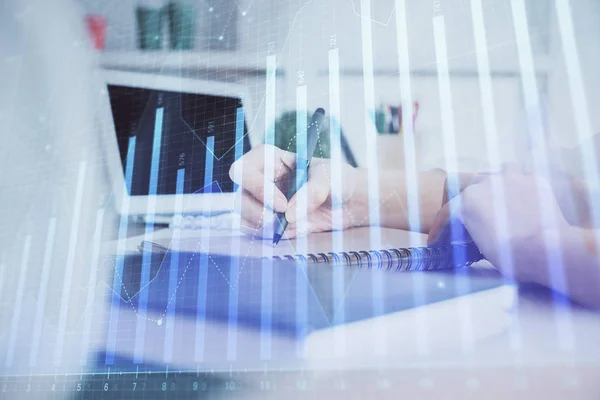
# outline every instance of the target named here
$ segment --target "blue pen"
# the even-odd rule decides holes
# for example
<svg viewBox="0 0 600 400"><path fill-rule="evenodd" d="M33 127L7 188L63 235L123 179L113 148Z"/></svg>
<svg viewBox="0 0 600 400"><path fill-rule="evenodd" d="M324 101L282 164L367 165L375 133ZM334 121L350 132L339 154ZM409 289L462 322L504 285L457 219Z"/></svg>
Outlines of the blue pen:
<svg viewBox="0 0 600 400"><path fill-rule="evenodd" d="M296 161L295 175L291 176L289 182L287 192L285 193L287 200L290 200L293 196L306 182L308 178L308 169L322 128L325 111L323 108L318 108L314 113L310 124L307 130L307 159L302 159L298 158ZM273 241L274 246L278 244L287 227L288 223L285 217L285 213L277 213L276 226Z"/></svg>

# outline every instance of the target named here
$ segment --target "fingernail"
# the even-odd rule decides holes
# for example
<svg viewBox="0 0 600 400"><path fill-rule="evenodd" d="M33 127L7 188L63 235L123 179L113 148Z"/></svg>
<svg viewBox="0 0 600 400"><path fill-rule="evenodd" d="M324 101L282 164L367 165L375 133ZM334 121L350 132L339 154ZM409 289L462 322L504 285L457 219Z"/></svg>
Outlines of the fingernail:
<svg viewBox="0 0 600 400"><path fill-rule="evenodd" d="M427 239L427 244L429 245L433 243L434 242L437 235L435 232L429 232Z"/></svg>
<svg viewBox="0 0 600 400"><path fill-rule="evenodd" d="M287 201L285 197L281 192L277 191L274 196L274 200L273 209L277 212L284 212L286 211L288 206Z"/></svg>
<svg viewBox="0 0 600 400"><path fill-rule="evenodd" d="M427 243L430 244L437 242L443 230L443 227L435 226L430 229L430 230L428 234Z"/></svg>
<svg viewBox="0 0 600 400"><path fill-rule="evenodd" d="M286 219L288 222L289 223L294 223L296 220L296 215L295 208L290 208L286 211L285 215Z"/></svg>

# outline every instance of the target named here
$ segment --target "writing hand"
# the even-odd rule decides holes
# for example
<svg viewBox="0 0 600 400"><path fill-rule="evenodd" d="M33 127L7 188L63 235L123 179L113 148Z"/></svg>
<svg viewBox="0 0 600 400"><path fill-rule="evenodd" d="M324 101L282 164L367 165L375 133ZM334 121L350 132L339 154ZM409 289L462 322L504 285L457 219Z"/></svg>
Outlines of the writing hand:
<svg viewBox="0 0 600 400"><path fill-rule="evenodd" d="M254 148L232 165L229 173L233 181L240 185L236 200L236 210L240 213L242 221L242 230L247 234L272 238L273 226L267 222L275 220L272 215L276 212L284 212L289 224L283 236L289 238L309 233L333 230L332 218L335 204L340 205L343 216L341 229L351 227L353 220L350 215L351 201L358 185L358 171L344 163L340 166L342 177L342 188L339 199L333 202L332 187L332 168L330 160L318 158L312 158L307 183L288 201L285 194L290 179L296 166L296 154L268 145L261 145ZM274 154L272 182L265 179L265 154ZM298 207L306 213L306 219L299 218ZM265 198L265 193L273 192L272 199Z"/></svg>
<svg viewBox="0 0 600 400"><path fill-rule="evenodd" d="M460 221L482 253L493 265L506 275L522 280L541 282L547 273L545 239L570 227L561 212L549 182L536 174L525 174L511 169L501 173L480 176L456 197L442 207L437 216L428 239L429 244L438 243L449 239L448 227L451 220Z"/></svg>

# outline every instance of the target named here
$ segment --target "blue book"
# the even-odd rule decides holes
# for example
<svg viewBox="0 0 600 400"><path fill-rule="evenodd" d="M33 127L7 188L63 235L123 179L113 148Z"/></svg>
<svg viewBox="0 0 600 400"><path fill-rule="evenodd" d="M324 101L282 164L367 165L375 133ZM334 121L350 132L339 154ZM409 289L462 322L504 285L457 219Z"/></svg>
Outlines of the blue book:
<svg viewBox="0 0 600 400"><path fill-rule="evenodd" d="M156 315L170 314L230 322L233 315L238 324L260 328L265 322L281 334L295 335L402 310L500 286L506 282L496 274L480 273L467 266L483 258L474 245L404 248L391 246L383 234L382 250L352 250L328 253L317 251L304 254L284 254L279 250L267 257L247 250L244 237L233 243L239 247L225 255L217 249L231 248L230 238L212 237L210 242L221 243L210 248L215 252L203 251L201 244L196 252L186 251L180 243L163 246L159 243L146 244L140 254L120 256L109 260L118 275L120 287L113 288L113 300L138 309L143 308ZM349 242L360 236L364 242L364 234L368 229L348 234L354 237ZM193 240L202 241L201 237L195 236Z"/></svg>

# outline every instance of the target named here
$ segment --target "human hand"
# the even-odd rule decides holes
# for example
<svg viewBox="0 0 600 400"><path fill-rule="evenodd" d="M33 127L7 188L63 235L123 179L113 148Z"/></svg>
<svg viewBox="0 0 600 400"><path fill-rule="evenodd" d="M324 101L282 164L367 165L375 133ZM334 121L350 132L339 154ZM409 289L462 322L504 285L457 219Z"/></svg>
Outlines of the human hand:
<svg viewBox="0 0 600 400"><path fill-rule="evenodd" d="M232 180L241 186L237 194L235 208L240 213L242 222L242 231L251 235L272 238L274 230L273 224L275 212L284 212L288 223L284 236L290 238L308 233L332 230L334 226L332 222L335 209L341 211L343 219L338 227L343 229L353 226L353 221L348 210L353 206L351 200L357 188L360 174L348 164L341 163L341 192L338 199L333 197L332 190L332 167L329 159L312 158L307 183L288 201L284 194L296 164L296 154L270 145L261 145L254 148L231 166L229 173ZM266 178L265 169L265 155L274 154L272 182ZM307 219L299 218L298 209L306 212ZM264 195L272 191L273 197Z"/></svg>
<svg viewBox="0 0 600 400"><path fill-rule="evenodd" d="M544 283L547 274L546 259L546 238L559 238L557 234L569 227L561 212L550 183L538 175L506 170L501 173L489 175L481 175L439 211L429 235L428 242L434 244L448 241L450 237L450 222L459 220L472 239L486 258L505 275L521 280Z"/></svg>

